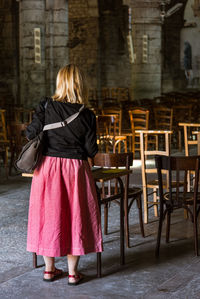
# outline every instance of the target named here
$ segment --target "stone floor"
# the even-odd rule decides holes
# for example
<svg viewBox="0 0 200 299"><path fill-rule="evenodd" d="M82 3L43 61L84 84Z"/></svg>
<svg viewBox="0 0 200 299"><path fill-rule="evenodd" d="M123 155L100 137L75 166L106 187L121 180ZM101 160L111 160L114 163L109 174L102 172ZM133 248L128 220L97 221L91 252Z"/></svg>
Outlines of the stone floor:
<svg viewBox="0 0 200 299"><path fill-rule="evenodd" d="M91 299L96 298L100 299L107 298L146 298L150 299L163 298L200 298L200 258L194 256L194 244L192 236L192 224L183 218L183 211L177 211L172 218L171 239L170 244L165 244L163 231L160 259L155 259L154 254L158 221L151 215L151 222L145 226L145 238L141 237L138 222L137 207L133 207L130 214L131 248L126 249L126 263L123 267L119 265L119 209L117 205L112 204L109 211L109 234L104 237L104 250L102 257L103 276L99 280L96 276L96 254L90 254L82 257L80 261L80 271L86 275L86 279L79 285L75 287L68 286L66 276L51 283L47 283L42 280L43 267L32 269L32 254L26 251L26 231L29 193L31 180L14 175L7 180L4 177L3 169L0 170L0 265L0 299L27 299L48 298ZM131 176L131 183L141 186L140 162L136 161L134 165L134 172ZM66 258L56 258L56 266L67 271ZM40 256L38 262L43 263Z"/></svg>

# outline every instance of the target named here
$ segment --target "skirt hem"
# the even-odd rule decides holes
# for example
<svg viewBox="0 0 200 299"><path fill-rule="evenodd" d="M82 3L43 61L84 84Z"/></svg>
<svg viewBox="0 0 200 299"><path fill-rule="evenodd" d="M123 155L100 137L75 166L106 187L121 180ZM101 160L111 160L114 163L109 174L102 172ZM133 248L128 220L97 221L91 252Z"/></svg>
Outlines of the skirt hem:
<svg viewBox="0 0 200 299"><path fill-rule="evenodd" d="M33 252L37 254L37 255L53 257L59 257L69 255L73 255L77 256L84 255L91 253L95 253L102 252L103 250L102 246L101 246L94 248L90 248L82 250L78 249L68 249L64 250L61 252L55 252L55 250L37 249L33 247L29 246L27 248L28 253L29 252Z"/></svg>

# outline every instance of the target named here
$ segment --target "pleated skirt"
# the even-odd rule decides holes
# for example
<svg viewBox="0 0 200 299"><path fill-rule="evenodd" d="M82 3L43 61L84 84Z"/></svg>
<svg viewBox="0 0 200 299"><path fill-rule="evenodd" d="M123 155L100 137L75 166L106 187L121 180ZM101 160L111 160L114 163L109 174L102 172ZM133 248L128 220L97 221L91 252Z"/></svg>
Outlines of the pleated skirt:
<svg viewBox="0 0 200 299"><path fill-rule="evenodd" d="M93 252L102 252L102 237L100 216L95 185L89 165L87 161L54 157L44 157L40 167L35 170L32 181L29 206L27 242L27 250L31 252L35 252L39 255L47 256L51 257L64 256L69 254L74 255L82 255Z"/></svg>

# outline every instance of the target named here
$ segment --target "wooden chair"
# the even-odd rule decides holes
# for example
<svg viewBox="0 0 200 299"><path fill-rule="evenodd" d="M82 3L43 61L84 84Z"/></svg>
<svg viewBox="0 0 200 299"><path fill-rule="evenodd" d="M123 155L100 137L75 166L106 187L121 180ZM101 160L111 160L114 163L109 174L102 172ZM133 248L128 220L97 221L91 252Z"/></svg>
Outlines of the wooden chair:
<svg viewBox="0 0 200 299"><path fill-rule="evenodd" d="M97 89L89 89L88 100L88 104L91 110L91 108L92 108L96 110L100 109L99 108L99 104L98 101L99 103L98 97L99 99Z"/></svg>
<svg viewBox="0 0 200 299"><path fill-rule="evenodd" d="M152 161L152 157L157 154L164 155L169 155L170 153L169 141L171 132L173 131L167 131L147 130L139 130L141 131L136 132L140 134L140 151L142 166L142 179L143 189L144 211L144 223L148 223L148 217L149 219L148 210L152 207L154 207L154 214L157 218L158 217L158 213L159 197L157 193L159 185L158 184L158 180L155 178L152 177L158 172L154 164L150 169L148 166L148 162ZM157 135L163 135L164 137L164 149L160 150L150 149L146 148L145 142L148 137L150 136L154 136ZM153 195L153 200L149 197Z"/></svg>
<svg viewBox="0 0 200 299"><path fill-rule="evenodd" d="M142 203L141 201L142 189L137 187L129 186L129 175L126 175L125 184L125 191L124 206L125 220L126 242L127 247L130 247L129 240L129 213L133 203L136 200L139 214L140 227L142 236L144 237L144 232L142 212ZM124 167L128 170L130 170L130 166L132 166L133 162L133 153L98 153L93 159L94 166L113 168ZM110 183L106 186L103 184L101 187L101 192L104 196L102 197L109 196L116 193L116 183L112 184ZM108 202L104 206L104 234L108 234Z"/></svg>
<svg viewBox="0 0 200 299"><path fill-rule="evenodd" d="M122 134L122 109L120 108L114 108L104 107L102 111L102 115L114 116L116 115L116 133L115 138L117 142L118 140L118 151L120 154L121 150L121 142L124 142L126 147L126 142L127 144L126 135ZM126 149L127 152L127 147Z"/></svg>
<svg viewBox="0 0 200 299"><path fill-rule="evenodd" d="M28 109L20 107L21 108L14 108L14 121L16 124L23 123L27 123L27 124L31 123L34 111L33 109Z"/></svg>
<svg viewBox="0 0 200 299"><path fill-rule="evenodd" d="M134 131L139 130L148 130L149 124L149 110L141 108L142 107L136 107L130 110L129 109L129 114L131 127L132 133L132 152L135 153L136 151L140 152L140 135ZM147 145L147 138L146 140L146 147Z"/></svg>
<svg viewBox="0 0 200 299"><path fill-rule="evenodd" d="M6 121L6 115L5 117L6 110L2 109L0 109L0 153L2 157L4 166L6 173L6 178L8 175L8 156L9 146L9 142L7 134Z"/></svg>
<svg viewBox="0 0 200 299"><path fill-rule="evenodd" d="M155 127L156 130L167 130L171 131L172 130L173 118L173 109L163 106L159 105L155 105L153 109L154 113ZM158 135L156 135L156 149L158 149ZM171 143L171 134L170 136L170 145Z"/></svg>
<svg viewBox="0 0 200 299"><path fill-rule="evenodd" d="M185 155L188 156L192 153L190 153L190 148L193 146L198 146L198 141L196 136L198 132L199 130L200 132L200 123L189 123L181 122L183 123L179 123L179 128L182 127L183 127L184 137L184 143Z"/></svg>
<svg viewBox="0 0 200 299"><path fill-rule="evenodd" d="M200 154L199 147L200 149L200 142L198 141L200 128L200 123L179 123L179 128L183 127L184 135L184 142L185 156L189 156L194 155L194 149L195 151L196 149L195 154ZM190 187L191 182L190 177L191 174L194 174L194 172L188 172L188 190L189 190L191 186ZM187 214L189 213L185 213L185 218L187 218ZM192 154L191 152L192 149Z"/></svg>
<svg viewBox="0 0 200 299"><path fill-rule="evenodd" d="M179 125L179 123L187 122L191 122L192 110L192 104L183 104L179 103L181 104L176 104L172 106L173 112L173 131L175 135L175 137L177 141L177 148L180 150L178 151L182 151L182 138L181 131Z"/></svg>
<svg viewBox="0 0 200 299"><path fill-rule="evenodd" d="M97 123L97 140L99 147L100 151L104 151L108 152L110 150L115 153L117 147L122 141L124 144L125 152L127 152L127 145L126 136L120 135L119 129L120 127L119 123L120 121L120 117L116 114L110 114L108 115L99 115L96 117ZM119 152L121 151L121 147L119 147Z"/></svg>
<svg viewBox="0 0 200 299"><path fill-rule="evenodd" d="M156 156L156 164L157 168L159 185L160 205L160 210L159 225L157 239L156 252L156 256L159 256L160 243L162 230L162 225L165 218L167 216L166 235L166 242L169 242L170 230L170 225L171 215L175 209L183 208L187 210L191 217L193 224L194 229L195 251L196 255L198 255L198 241L197 220L199 209L197 211L197 204L200 204L199 196L198 191L199 178L200 164L200 156L181 157ZM195 175L194 186L193 190L187 191L187 175L188 171L195 171ZM164 193L163 189L165 189L164 185L162 171L164 170L169 172L168 179L169 192ZM172 177L174 174L176 178L176 182L175 191L173 191L174 185L172 181ZM184 179L184 186L180 181L183 175Z"/></svg>
<svg viewBox="0 0 200 299"><path fill-rule="evenodd" d="M27 124L18 123L20 124L11 123L9 127L10 132L12 132L11 136L10 137L10 153L11 151L9 170L9 175L13 174L12 173L12 168L14 164L14 162L17 158L21 151L23 146L27 143L27 138L26 138L24 133L27 126Z"/></svg>
<svg viewBox="0 0 200 299"><path fill-rule="evenodd" d="M173 109L164 106L160 106L156 105L158 106L154 106L153 111L154 109L155 125L155 129L160 130L167 130L171 131L172 130L173 118Z"/></svg>

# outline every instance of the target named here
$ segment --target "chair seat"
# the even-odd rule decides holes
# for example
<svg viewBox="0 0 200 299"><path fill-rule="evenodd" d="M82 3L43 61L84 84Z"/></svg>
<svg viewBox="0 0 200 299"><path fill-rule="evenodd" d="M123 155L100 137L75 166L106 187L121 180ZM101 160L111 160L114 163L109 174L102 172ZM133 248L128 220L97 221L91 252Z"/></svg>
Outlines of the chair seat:
<svg viewBox="0 0 200 299"><path fill-rule="evenodd" d="M168 192L164 194L164 198L166 206L168 207L173 205L174 208L179 207L181 207L187 205L193 205L194 201L193 199L194 197L194 193L192 192L187 192L184 194L183 192L179 192L178 200L177 201L177 196L176 192L172 192L172 199L173 203L172 204L170 200L170 196L169 192ZM197 203L200 203L200 193L198 193L198 198Z"/></svg>
<svg viewBox="0 0 200 299"><path fill-rule="evenodd" d="M140 194L142 194L142 189L138 187L131 187L133 188L128 188L128 198L139 195Z"/></svg>
<svg viewBox="0 0 200 299"><path fill-rule="evenodd" d="M147 185L147 187L152 188L158 188L159 186L158 180L156 178L155 180L149 181ZM167 188L167 185L166 181L163 181L163 187L164 189ZM172 184L172 188L175 188L176 186L176 181L173 181ZM184 184L184 182L181 182L180 181L179 186L183 186Z"/></svg>

